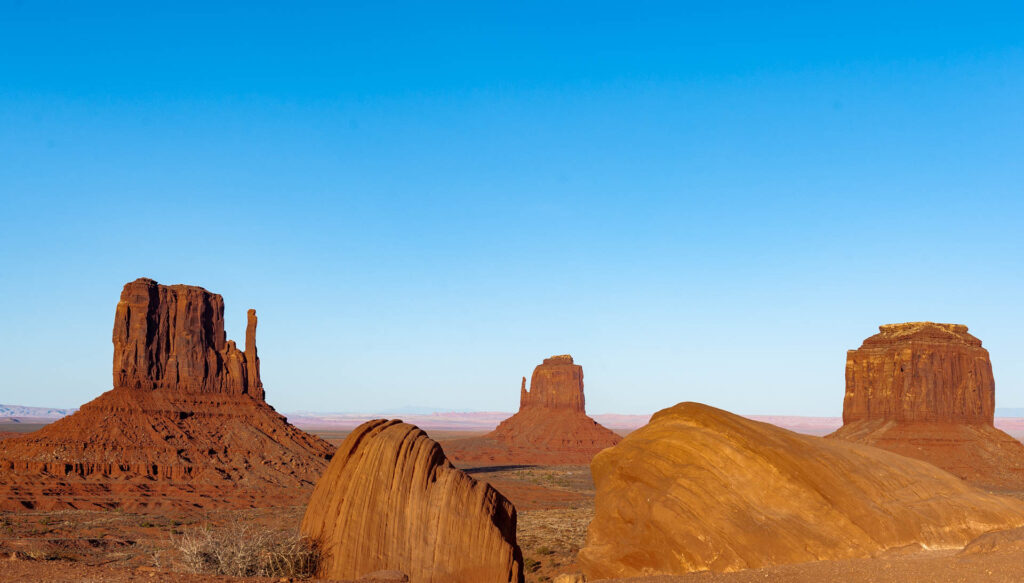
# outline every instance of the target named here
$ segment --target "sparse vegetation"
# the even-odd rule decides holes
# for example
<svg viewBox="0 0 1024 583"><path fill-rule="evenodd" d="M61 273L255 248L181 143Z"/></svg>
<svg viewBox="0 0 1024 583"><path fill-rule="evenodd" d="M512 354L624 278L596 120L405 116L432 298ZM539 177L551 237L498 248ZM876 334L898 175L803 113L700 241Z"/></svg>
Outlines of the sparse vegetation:
<svg viewBox="0 0 1024 583"><path fill-rule="evenodd" d="M233 526L217 529L207 526L188 530L172 539L181 556L181 560L186 570L196 573L238 576L293 577L307 578L315 574L322 560L322 551L319 543L293 532L265 530L245 523L237 523Z"/></svg>

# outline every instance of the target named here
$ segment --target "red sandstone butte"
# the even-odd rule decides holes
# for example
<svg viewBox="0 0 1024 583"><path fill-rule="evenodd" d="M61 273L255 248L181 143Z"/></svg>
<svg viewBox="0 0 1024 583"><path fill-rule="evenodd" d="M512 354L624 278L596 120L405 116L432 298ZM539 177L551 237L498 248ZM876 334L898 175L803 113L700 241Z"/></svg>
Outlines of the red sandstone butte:
<svg viewBox="0 0 1024 583"><path fill-rule="evenodd" d="M516 507L490 485L478 481L452 466L439 445L418 428L397 420L379 419L360 425L345 439L313 492L301 525L302 533L322 542L326 557L317 575L334 579L352 579L385 569L404 572L412 583L521 583L523 579L523 558L516 541Z"/></svg>
<svg viewBox="0 0 1024 583"><path fill-rule="evenodd" d="M326 466L333 449L327 442L297 429L265 402L255 342L256 314L250 309L244 352L225 336L223 298L200 287L181 285L163 286L147 278L125 284L116 309L113 333L113 389L82 406L80 410L33 433L0 441L0 509L120 508L134 510L176 508L249 507L303 501Z"/></svg>
<svg viewBox="0 0 1024 583"><path fill-rule="evenodd" d="M443 444L450 457L461 463L486 462L553 465L562 464L588 464L596 453L619 442L621 437L586 415L582 367L574 363L570 354L549 357L535 368L530 383L530 391L526 391L526 378L522 381L519 412L500 423L495 430L482 437L447 441Z"/></svg>
<svg viewBox="0 0 1024 583"><path fill-rule="evenodd" d="M848 351L842 427L828 437L868 444L929 462L975 485L1000 490L1024 490L1024 445L993 426L995 387L989 353L964 325L926 322L880 325L880 332L864 341L860 349Z"/></svg>

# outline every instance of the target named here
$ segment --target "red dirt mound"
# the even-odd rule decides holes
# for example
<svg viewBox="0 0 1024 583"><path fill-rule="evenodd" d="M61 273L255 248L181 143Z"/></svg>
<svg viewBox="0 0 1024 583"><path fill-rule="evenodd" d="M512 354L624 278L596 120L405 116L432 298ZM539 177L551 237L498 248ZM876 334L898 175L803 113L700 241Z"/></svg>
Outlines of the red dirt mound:
<svg viewBox="0 0 1024 583"><path fill-rule="evenodd" d="M596 453L619 442L622 438L585 414L582 367L574 363L570 355L560 355L546 359L535 368L531 381L531 390L527 392L525 376L521 388L521 403L519 412L500 423L496 429L482 437L447 441L442 444L449 456L461 463L539 464L544 465L575 464L588 464Z"/></svg>
<svg viewBox="0 0 1024 583"><path fill-rule="evenodd" d="M44 509L110 507L139 510L169 507L256 506L303 500L326 465L333 449L328 443L294 427L264 401L255 344L256 316L250 309L245 352L224 337L222 296L189 285L162 286L151 280L140 279L125 285L117 307L114 328L114 387L69 416L28 435L0 440L0 509Z"/></svg>
<svg viewBox="0 0 1024 583"><path fill-rule="evenodd" d="M319 575L335 579L356 578L375 571L391 569L408 573L410 581L422 583L521 583L523 579L522 554L516 542L516 510L512 503L490 485L479 482L451 465L441 448L417 427L394 420L374 420L361 425L345 439L312 495L301 528L303 533L323 542L326 558Z"/></svg>
<svg viewBox="0 0 1024 583"><path fill-rule="evenodd" d="M843 417L844 425L828 437L868 444L929 462L979 486L1004 490L1024 490L1024 445L993 426L995 387L989 355L979 339L968 333L964 325L915 322L880 326L880 333L865 340L860 349L848 351Z"/></svg>

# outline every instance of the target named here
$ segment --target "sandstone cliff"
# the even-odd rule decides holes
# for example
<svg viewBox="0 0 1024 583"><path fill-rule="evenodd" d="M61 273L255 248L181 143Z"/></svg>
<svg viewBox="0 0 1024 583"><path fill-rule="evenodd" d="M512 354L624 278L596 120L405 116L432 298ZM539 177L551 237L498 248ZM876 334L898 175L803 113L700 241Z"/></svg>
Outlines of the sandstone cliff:
<svg viewBox="0 0 1024 583"><path fill-rule="evenodd" d="M396 420L374 420L357 427L342 443L312 495L302 523L302 533L323 541L327 557L319 576L340 579L353 579L378 570L398 570L407 574L411 583L511 583L523 581L522 556L516 541L516 508L491 486L475 480L450 464L440 446L416 427Z"/></svg>
<svg viewBox="0 0 1024 583"><path fill-rule="evenodd" d="M578 560L590 579L708 570L729 571L786 563L870 556L883 550L917 543L931 548L961 546L984 532L1024 525L1024 501L988 494L929 464L870 447L798 434L696 403L683 403L656 413L648 425L628 435L621 443L596 455L591 466L596 488L596 512Z"/></svg>
<svg viewBox="0 0 1024 583"><path fill-rule="evenodd" d="M513 416L501 422L495 430L481 438L452 440L444 443L445 449L454 460L469 463L488 462L518 464L587 464L598 451L618 443L621 438L586 415L582 369L568 354L549 357L536 367L531 378L530 390L526 391L526 381L524 376L520 394L520 410Z"/></svg>
<svg viewBox="0 0 1024 583"><path fill-rule="evenodd" d="M195 286L177 285L163 286L150 279L141 278L125 285L116 308L113 334L114 354L113 387L147 389L170 388L180 392L246 394L258 399L264 398L255 343L257 320L255 310L249 310L245 351L238 350L234 341L226 339L224 328L224 305L222 297Z"/></svg>
<svg viewBox="0 0 1024 583"><path fill-rule="evenodd" d="M848 352L846 370L846 388L843 411L844 424L869 419L881 419L899 421L939 421L992 424L994 412L994 380L988 353L979 339L971 335L963 325L915 322L880 326L880 333L865 340L860 348Z"/></svg>
<svg viewBox="0 0 1024 583"><path fill-rule="evenodd" d="M846 388L843 411L844 426L829 437L864 443L927 461L977 485L995 489L1024 489L1024 445L993 427L995 389L992 368L987 350L963 325L913 322L880 326L880 333L865 340L860 348L848 352L846 368Z"/></svg>
<svg viewBox="0 0 1024 583"><path fill-rule="evenodd" d="M302 501L327 464L333 448L328 443L293 426L265 402L255 344L256 316L250 309L245 352L239 351L224 335L222 297L195 286L162 286L151 280L141 279L126 284L115 312L113 389L82 406L79 411L35 432L0 441L0 509L118 508L140 510L179 507L254 506Z"/></svg>

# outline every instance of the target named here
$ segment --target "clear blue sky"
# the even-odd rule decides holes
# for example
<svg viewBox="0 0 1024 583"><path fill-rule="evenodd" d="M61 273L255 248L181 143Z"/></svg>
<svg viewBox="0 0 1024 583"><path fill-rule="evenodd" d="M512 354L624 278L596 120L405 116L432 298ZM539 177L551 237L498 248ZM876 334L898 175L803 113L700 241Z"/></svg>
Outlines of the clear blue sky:
<svg viewBox="0 0 1024 583"><path fill-rule="evenodd" d="M37 2L0 3L0 403L75 407L110 387L112 317L122 283L140 277L200 285L225 296L230 337L243 341L246 308L260 314L259 344L268 400L280 410L373 411L413 405L466 410L515 410L520 378L550 354L571 353L584 366L589 412L640 413L693 399L742 413L834 415L841 411L845 354L884 323L924 319L967 324L992 352L999 406L1024 406L1024 10L1019 3L878 3L642 2L386 3L309 5Z"/></svg>

